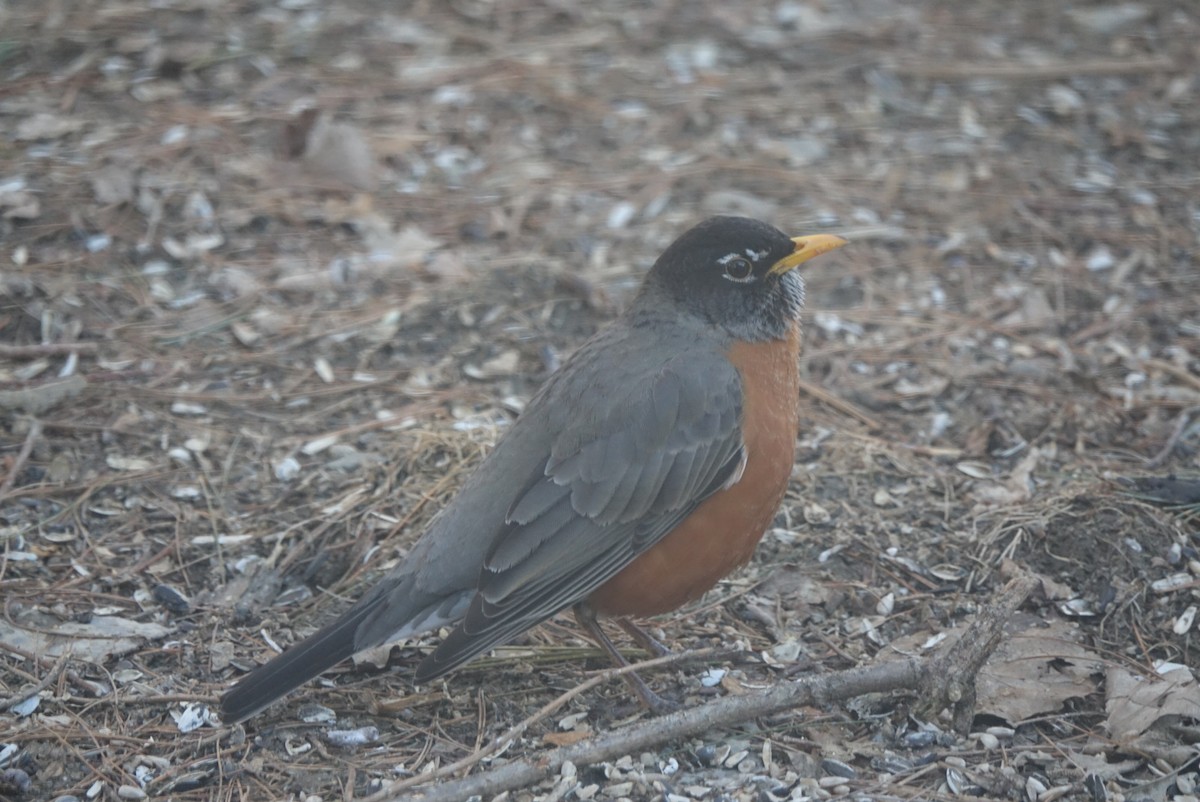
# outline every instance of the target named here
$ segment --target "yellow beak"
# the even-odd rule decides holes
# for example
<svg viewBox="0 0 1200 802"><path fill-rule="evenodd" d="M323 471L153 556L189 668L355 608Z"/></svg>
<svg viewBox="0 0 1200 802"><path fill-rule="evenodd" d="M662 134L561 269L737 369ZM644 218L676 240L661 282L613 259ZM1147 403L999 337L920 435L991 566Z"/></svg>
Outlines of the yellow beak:
<svg viewBox="0 0 1200 802"><path fill-rule="evenodd" d="M848 241L841 237L829 234L819 234L815 235L803 236L791 238L796 247L792 253L775 263L768 272L769 275L778 276L788 272L805 262L813 258L846 245Z"/></svg>

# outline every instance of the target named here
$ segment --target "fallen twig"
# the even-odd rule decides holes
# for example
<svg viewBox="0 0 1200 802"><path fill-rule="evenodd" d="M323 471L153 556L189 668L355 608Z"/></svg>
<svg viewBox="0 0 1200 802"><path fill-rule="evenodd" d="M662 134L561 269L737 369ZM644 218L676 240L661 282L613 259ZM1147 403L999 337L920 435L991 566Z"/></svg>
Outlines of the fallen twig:
<svg viewBox="0 0 1200 802"><path fill-rule="evenodd" d="M830 392L819 385L801 380L800 387L802 392L861 422L872 430L881 429L881 424L856 405Z"/></svg>
<svg viewBox="0 0 1200 802"><path fill-rule="evenodd" d="M33 358L50 355L76 353L94 353L97 349L97 344L92 342L76 342L74 343L50 343L30 345L8 345L0 344L0 358Z"/></svg>
<svg viewBox="0 0 1200 802"><path fill-rule="evenodd" d="M1005 624L1038 584L1039 580L1029 575L1020 575L1009 583L998 600L984 609L959 640L943 655L934 658L921 680L920 690L926 701L925 709L931 716L949 707L953 715L953 725L956 730L966 733L970 725L976 698L975 680L981 668L999 643Z"/></svg>
<svg viewBox="0 0 1200 802"><path fill-rule="evenodd" d="M959 62L943 63L909 63L897 65L895 70L899 75L943 80L988 78L1001 79L1050 80L1084 76L1134 74L1147 72L1170 71L1178 68L1174 60L1165 56L1139 59L1105 59L1039 64Z"/></svg>
<svg viewBox="0 0 1200 802"><path fill-rule="evenodd" d="M469 755L430 774L417 776L394 784L369 797L365 798L360 802L384 802L395 799L398 792L447 777L469 768L518 738L534 724L552 714L568 702L594 687L629 673L691 660L707 658L717 654L723 650L711 648L665 656L599 672L586 681L563 693L526 718Z"/></svg>
<svg viewBox="0 0 1200 802"><path fill-rule="evenodd" d="M1141 363L1144 368L1160 370L1189 385L1195 390L1200 390L1200 376L1196 375L1187 369L1161 359L1144 359Z"/></svg>
<svg viewBox="0 0 1200 802"><path fill-rule="evenodd" d="M1179 414L1174 429L1161 450L1154 456L1145 460L1145 467L1150 468L1156 468L1162 466L1170 456L1187 430L1193 417L1200 414L1200 405L1184 408Z"/></svg>
<svg viewBox="0 0 1200 802"><path fill-rule="evenodd" d="M7 710L17 705L48 687L57 680L65 668L70 653L65 653L60 656L55 664L40 681L30 688L21 691L5 699L0 699L0 710Z"/></svg>
<svg viewBox="0 0 1200 802"><path fill-rule="evenodd" d="M21 448L12 464L8 473L0 484L0 501L8 495L15 483L17 477L23 469L32 452L34 443L41 435L43 427L41 421L34 419L31 424Z"/></svg>
<svg viewBox="0 0 1200 802"><path fill-rule="evenodd" d="M566 761L578 766L596 763L695 735L805 705L824 705L868 694L917 689L925 694L931 708L951 707L957 727L970 722L969 710L975 700L974 677L1002 636L1004 624L1032 590L1036 581L1024 576L1010 583L997 603L984 610L959 641L944 654L925 659L909 658L786 682L760 693L727 697L683 711L632 725L571 746L560 748L526 760L517 760L471 777L406 794L407 789L390 788L371 797L369 802L389 802L400 799L419 799L428 802L450 802L480 795L486 798L506 791L529 786L557 774Z"/></svg>
<svg viewBox="0 0 1200 802"><path fill-rule="evenodd" d="M0 390L0 409L14 410L19 409L33 415L41 414L68 399L78 395L87 387L88 381L78 373L61 379L57 379L37 385L14 390Z"/></svg>

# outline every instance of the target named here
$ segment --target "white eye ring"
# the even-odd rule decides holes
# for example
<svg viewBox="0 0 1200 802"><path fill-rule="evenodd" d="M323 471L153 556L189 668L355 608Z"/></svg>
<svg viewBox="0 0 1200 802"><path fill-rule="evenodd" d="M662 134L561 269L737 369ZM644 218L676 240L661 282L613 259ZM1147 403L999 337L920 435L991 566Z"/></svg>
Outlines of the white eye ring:
<svg viewBox="0 0 1200 802"><path fill-rule="evenodd" d="M747 283L754 280L753 266L749 260L740 256L735 256L723 262L724 273L723 274L726 279L739 283Z"/></svg>

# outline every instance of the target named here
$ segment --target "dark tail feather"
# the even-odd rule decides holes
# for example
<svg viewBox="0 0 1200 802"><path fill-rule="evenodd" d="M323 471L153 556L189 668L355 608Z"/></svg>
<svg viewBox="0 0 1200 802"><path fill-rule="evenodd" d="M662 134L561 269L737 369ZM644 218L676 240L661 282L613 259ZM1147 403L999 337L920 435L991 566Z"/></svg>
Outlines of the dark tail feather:
<svg viewBox="0 0 1200 802"><path fill-rule="evenodd" d="M356 651L355 642L356 631L363 618L373 609L373 605L360 605L315 634L247 674L220 698L220 713L223 723L232 724L245 720L293 690L350 656Z"/></svg>

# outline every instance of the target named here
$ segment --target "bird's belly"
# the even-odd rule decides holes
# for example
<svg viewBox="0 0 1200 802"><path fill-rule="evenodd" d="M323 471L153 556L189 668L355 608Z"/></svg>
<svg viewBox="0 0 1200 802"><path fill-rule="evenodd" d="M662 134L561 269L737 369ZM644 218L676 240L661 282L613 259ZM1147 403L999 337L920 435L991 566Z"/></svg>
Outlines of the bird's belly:
<svg viewBox="0 0 1200 802"><path fill-rule="evenodd" d="M729 572L749 561L761 537L773 519L787 488L793 463L798 423L799 374L798 370L799 330L797 326L789 339L764 343L737 343L728 354L741 373L745 397L743 413L743 436L747 451L746 467L739 481L705 500L688 518L589 597L588 604L600 614L616 616L650 616L670 611L704 594Z"/></svg>

